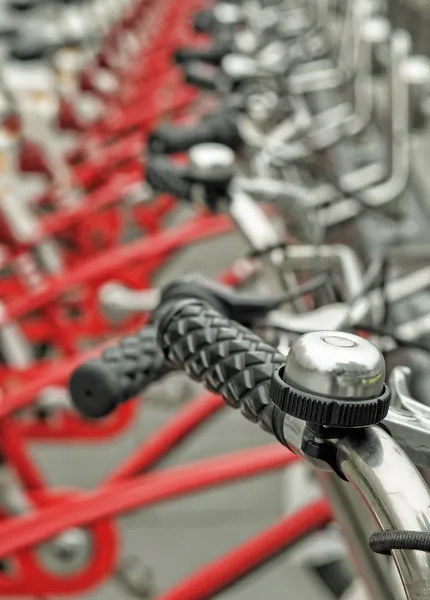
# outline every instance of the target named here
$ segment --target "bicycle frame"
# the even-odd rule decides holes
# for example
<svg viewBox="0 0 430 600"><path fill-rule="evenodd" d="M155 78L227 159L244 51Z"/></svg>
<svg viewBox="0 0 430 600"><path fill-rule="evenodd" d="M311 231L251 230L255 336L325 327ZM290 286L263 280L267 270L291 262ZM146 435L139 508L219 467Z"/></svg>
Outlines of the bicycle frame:
<svg viewBox="0 0 430 600"><path fill-rule="evenodd" d="M27 333L27 316L39 310L46 310L74 288L89 286L89 295L83 300L86 317L81 323L73 322L70 327L64 327L64 320L54 325L61 338L53 339L54 343L62 345L66 342L72 349L80 336L90 334L102 336L112 329L101 316L98 307L98 287L111 278L139 288L150 286L151 275L177 251L186 246L195 244L212 237L225 234L233 230L233 223L227 216L202 214L183 225L170 230L166 230L144 239L119 248L114 248L56 277L46 278L44 287L39 290L29 291L25 297L17 297L7 305L5 313L0 319L0 327L21 320L23 329ZM44 323L45 338L49 331ZM28 329L31 340L31 329ZM63 337L67 330L67 338Z"/></svg>
<svg viewBox="0 0 430 600"><path fill-rule="evenodd" d="M54 441L64 443L87 441L95 442L103 441L121 433L132 423L136 415L136 403L128 403L114 414L104 420L95 427L93 423L85 420L69 410L56 413L53 421L49 420L19 418L15 427L19 428L20 435L32 440ZM31 406L38 394L47 388L65 385L74 369L78 366L80 361L99 355L102 349L98 347L83 356L73 357L47 364L42 363L22 374L22 381L31 380L31 385L21 385L15 380L14 386L17 391L13 390L4 396L5 404L10 407L12 419L14 411ZM256 273L256 265L252 262L240 261L220 276L220 281L227 285L236 286L241 285ZM135 330L134 324L130 329L130 333ZM110 344L116 340L110 340ZM18 453L18 457L23 453Z"/></svg>
<svg viewBox="0 0 430 600"><path fill-rule="evenodd" d="M190 465L167 469L153 474L138 475L155 467L182 441L201 425L218 413L224 405L219 397L207 393L185 407L166 425L148 439L136 453L103 482L99 489L91 493L69 492L56 498L46 487L41 476L34 477L34 469L23 448L13 442L17 433L9 423L4 423L5 454L13 461L29 496L38 506L38 511L15 519L7 519L0 524L0 550L0 557L16 553L18 562L22 566L30 564L31 581L11 582L0 576L0 593L19 595L26 593L63 594L82 592L104 580L112 570L116 553L112 519L124 513L188 494L283 468L299 459L279 446L271 445L249 451L244 451L218 458L199 461ZM305 534L325 526L332 518L327 502L321 501L292 517L286 519L173 589L165 598L188 598L191 589L196 600L206 598L222 589L301 538ZM88 526L92 534L97 558L84 573L70 578L49 576L32 561L32 546L50 538L70 526ZM103 548L103 561L97 554L97 548ZM14 540L12 545L5 540Z"/></svg>

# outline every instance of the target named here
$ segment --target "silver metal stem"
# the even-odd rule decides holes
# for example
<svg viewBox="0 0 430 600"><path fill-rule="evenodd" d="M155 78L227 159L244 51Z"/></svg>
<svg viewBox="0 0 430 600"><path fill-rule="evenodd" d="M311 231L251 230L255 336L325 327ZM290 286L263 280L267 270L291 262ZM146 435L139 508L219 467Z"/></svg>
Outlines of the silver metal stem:
<svg viewBox="0 0 430 600"><path fill-rule="evenodd" d="M283 243L285 239L285 234L280 236L277 229L254 199L236 186L232 185L231 190L231 201L229 205L229 212L238 227L239 231L244 235L253 250L264 251ZM298 286L298 282L293 270L289 272L285 270L286 265L284 255L284 251L281 249L274 249L266 256L262 257L263 262L271 269L284 288L290 289ZM306 304L303 299L297 299L293 304L298 312L302 312L306 310Z"/></svg>
<svg viewBox="0 0 430 600"><path fill-rule="evenodd" d="M231 198L231 202L229 205L229 212L241 232L254 250L263 251L279 244L284 239L281 239L272 223L251 196L236 187L232 189Z"/></svg>

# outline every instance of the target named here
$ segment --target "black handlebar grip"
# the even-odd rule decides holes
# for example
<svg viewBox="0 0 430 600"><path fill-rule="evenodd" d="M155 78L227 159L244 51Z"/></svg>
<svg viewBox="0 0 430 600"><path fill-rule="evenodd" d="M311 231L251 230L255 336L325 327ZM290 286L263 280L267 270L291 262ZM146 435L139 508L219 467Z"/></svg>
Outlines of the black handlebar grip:
<svg viewBox="0 0 430 600"><path fill-rule="evenodd" d="M171 160L163 156L157 156L148 158L146 166L146 182L156 191L162 193L170 194L178 198L187 200L191 198L191 183L183 178L183 169L177 165L173 164Z"/></svg>
<svg viewBox="0 0 430 600"><path fill-rule="evenodd" d="M202 90L211 91L217 91L218 87L217 82L217 75L218 71L215 67L211 68L208 64L204 64L197 62L190 62L182 64L181 66L184 73L184 78L185 82Z"/></svg>
<svg viewBox="0 0 430 600"><path fill-rule="evenodd" d="M106 416L123 403L133 398L150 384L165 375L169 370L163 356L158 347L156 339L156 331L154 326L147 326L136 335L124 338L117 346L107 348L99 359L92 360L78 367L72 375L69 384L69 388L73 404L82 415L94 419Z"/></svg>
<svg viewBox="0 0 430 600"><path fill-rule="evenodd" d="M193 23L194 32L199 33L206 33L210 32L214 28L215 20L213 10L207 9L198 11L194 16Z"/></svg>
<svg viewBox="0 0 430 600"><path fill-rule="evenodd" d="M33 9L39 7L42 3L38 0L9 0L7 4L8 9L16 11L25 11Z"/></svg>
<svg viewBox="0 0 430 600"><path fill-rule="evenodd" d="M284 415L269 401L269 387L272 374L275 369L285 363L285 358L274 348L267 344L248 329L222 315L204 302L193 299L185 299L159 307L156 317L158 325L158 342L169 364L182 369L193 379L203 383L210 391L221 394L228 405L241 411L248 420L259 423L263 429L276 435L281 443L286 444L283 434Z"/></svg>
<svg viewBox="0 0 430 600"><path fill-rule="evenodd" d="M206 123L202 122L195 127L184 127L168 124L164 124L158 127L150 136L148 143L149 151L154 154L167 154L186 151L196 144L203 143L207 141L211 141L210 134Z"/></svg>
<svg viewBox="0 0 430 600"><path fill-rule="evenodd" d="M155 130L150 137L148 144L150 151L154 153L166 153L185 152L195 145L203 143L217 143L225 145L235 150L239 148L242 142L234 115L237 113L224 111L209 117L195 127L181 127L168 124L162 125Z"/></svg>
<svg viewBox="0 0 430 600"><path fill-rule="evenodd" d="M24 39L18 36L10 46L9 53L10 58L19 61L26 61L41 60L50 54L54 53L59 48L59 44L55 44L47 43L43 40L37 38L31 39Z"/></svg>
<svg viewBox="0 0 430 600"><path fill-rule="evenodd" d="M214 65L219 65L224 57L228 54L232 52L232 44L226 41L226 42L219 41L214 43L212 46L199 48L200 47L184 47L177 50L174 54L174 59L177 64L182 64L188 62L200 61Z"/></svg>

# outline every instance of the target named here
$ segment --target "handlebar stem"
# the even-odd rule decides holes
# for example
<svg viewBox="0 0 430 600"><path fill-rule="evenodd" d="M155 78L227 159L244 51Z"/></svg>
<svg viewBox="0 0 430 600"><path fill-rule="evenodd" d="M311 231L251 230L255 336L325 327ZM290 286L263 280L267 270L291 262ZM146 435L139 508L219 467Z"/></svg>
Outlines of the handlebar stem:
<svg viewBox="0 0 430 600"><path fill-rule="evenodd" d="M389 434L379 427L368 428L361 437L347 437L337 440L336 444L339 467L346 478L363 497L369 509L384 530L430 531L430 490L413 464ZM400 574L406 595L409 600L422 600L430 593L430 554L419 551L396 550L392 553Z"/></svg>

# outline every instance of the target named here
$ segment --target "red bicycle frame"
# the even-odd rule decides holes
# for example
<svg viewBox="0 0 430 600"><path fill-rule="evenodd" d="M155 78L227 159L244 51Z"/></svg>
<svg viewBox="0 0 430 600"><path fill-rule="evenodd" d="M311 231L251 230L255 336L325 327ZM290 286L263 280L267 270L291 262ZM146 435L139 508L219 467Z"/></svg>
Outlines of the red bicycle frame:
<svg viewBox="0 0 430 600"><path fill-rule="evenodd" d="M32 500L38 508L36 512L17 518L10 518L0 523L0 559L15 555L18 564L28 563L32 566L31 581L24 578L12 583L7 577L0 577L0 592L12 595L35 594L69 594L82 592L103 581L112 571L117 550L112 519L124 513L187 494L247 478L289 465L299 459L278 444L232 454L158 472L139 474L153 468L186 437L225 406L219 397L206 393L185 407L165 426L155 434L126 462L94 492L69 492L56 496L47 491L40 475L37 480L29 476L28 464L32 461L16 461L16 448L11 439L11 433L1 436L5 441L5 455L13 463ZM309 532L326 525L332 517L326 502L319 502L274 527L179 585L162 598L172 600L205 600ZM35 561L32 548L71 527L84 527L89 529L94 539L95 548L103 549L104 561L98 556L84 573L68 578L47 574Z"/></svg>

